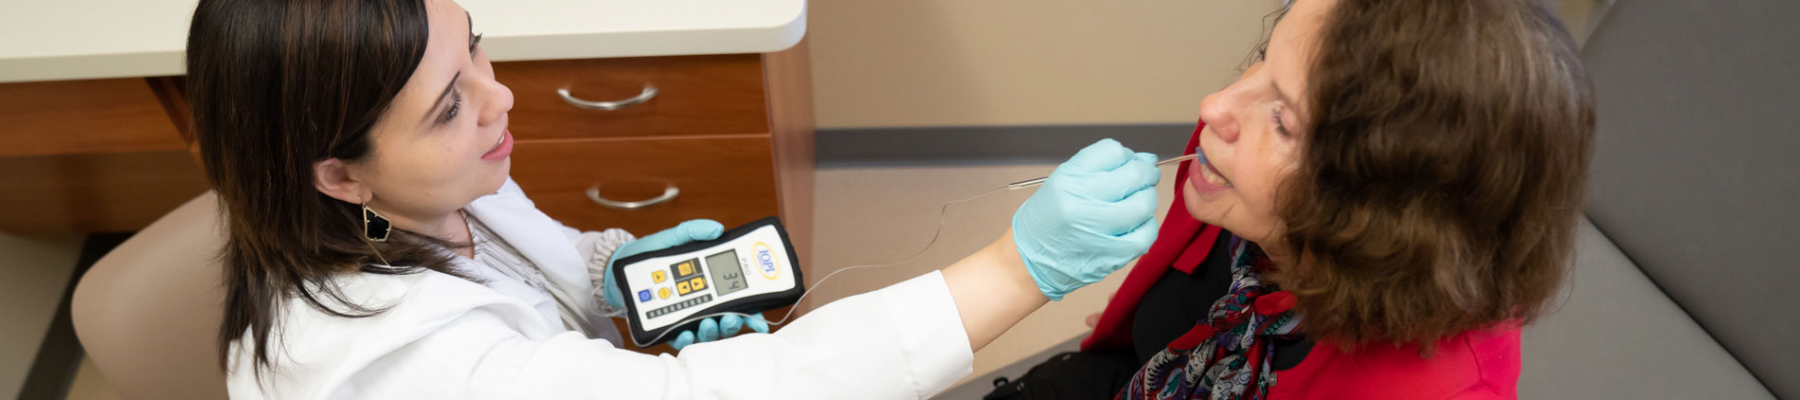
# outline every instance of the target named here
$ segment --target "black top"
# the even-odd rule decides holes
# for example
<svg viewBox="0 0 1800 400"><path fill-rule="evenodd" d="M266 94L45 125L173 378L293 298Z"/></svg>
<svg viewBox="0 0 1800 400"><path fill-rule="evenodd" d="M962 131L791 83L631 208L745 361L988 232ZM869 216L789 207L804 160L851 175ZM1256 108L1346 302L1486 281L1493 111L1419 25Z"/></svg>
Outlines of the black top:
<svg viewBox="0 0 1800 400"><path fill-rule="evenodd" d="M1231 257L1229 243L1232 236L1229 232L1221 232L1201 266L1190 275L1172 267L1144 294L1132 319L1132 335L1134 351L1140 364L1146 362L1170 343L1193 328L1196 323L1203 320L1213 304L1227 294L1231 280ZM1311 349L1313 342L1307 339L1293 340L1276 339L1272 365L1275 370L1284 370L1297 366Z"/></svg>
<svg viewBox="0 0 1800 400"><path fill-rule="evenodd" d="M1231 279L1229 245L1230 234L1221 234L1202 264L1192 275L1173 268L1157 280L1140 301L1132 321L1132 347L1093 352L1069 352L1056 355L1035 366L1017 380L1001 379L997 381L995 390L982 398L990 400L1083 399L1114 398L1149 359L1201 321L1213 304L1227 293ZM1314 345L1311 340L1277 340L1271 365L1276 371L1290 369L1301 362Z"/></svg>

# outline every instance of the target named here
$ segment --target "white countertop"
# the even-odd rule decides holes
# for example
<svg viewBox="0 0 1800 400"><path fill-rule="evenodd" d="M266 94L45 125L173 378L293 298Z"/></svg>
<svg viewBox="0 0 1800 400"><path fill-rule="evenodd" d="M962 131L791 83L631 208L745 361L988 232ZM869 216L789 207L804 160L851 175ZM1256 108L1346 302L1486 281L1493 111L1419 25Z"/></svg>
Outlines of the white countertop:
<svg viewBox="0 0 1800 400"><path fill-rule="evenodd" d="M493 61L774 52L794 46L805 33L806 0L458 0L472 15L475 32L484 34L483 46ZM34 81L177 75L184 74L184 49L190 18L198 0L0 0L0 82Z"/></svg>

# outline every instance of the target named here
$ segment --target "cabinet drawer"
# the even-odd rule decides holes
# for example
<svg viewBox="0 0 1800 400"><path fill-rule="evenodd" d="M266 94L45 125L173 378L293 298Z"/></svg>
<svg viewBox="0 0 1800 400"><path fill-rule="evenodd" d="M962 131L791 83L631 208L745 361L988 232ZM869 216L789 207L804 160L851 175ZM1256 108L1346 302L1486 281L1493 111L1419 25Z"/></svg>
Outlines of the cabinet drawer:
<svg viewBox="0 0 1800 400"><path fill-rule="evenodd" d="M646 139L610 139L519 141L514 150L511 175L542 212L570 227L586 230L621 228L640 236L669 228L680 222L698 218L714 219L730 227L779 213L768 134L723 136ZM673 200L632 210L606 207L589 198L589 190L598 186L602 197L617 201L640 201L663 195L665 185L674 185L680 192Z"/></svg>
<svg viewBox="0 0 1800 400"><path fill-rule="evenodd" d="M209 185L200 167L178 146L178 150L147 152L0 157L0 217L0 231L23 233L107 232L138 230L208 189Z"/></svg>
<svg viewBox="0 0 1800 400"><path fill-rule="evenodd" d="M185 148L182 138L154 92L144 78L10 83L0 84L0 121L6 121L6 128L0 131L0 157L54 155L140 151L180 150Z"/></svg>
<svg viewBox="0 0 1800 400"><path fill-rule="evenodd" d="M511 89L515 97L510 129L521 140L548 139L723 134L748 134L769 132L760 56L752 54L508 62L494 64L496 79ZM648 84L658 90L650 100L608 111L578 108L557 92L567 88L572 98L590 101L615 101L639 96Z"/></svg>

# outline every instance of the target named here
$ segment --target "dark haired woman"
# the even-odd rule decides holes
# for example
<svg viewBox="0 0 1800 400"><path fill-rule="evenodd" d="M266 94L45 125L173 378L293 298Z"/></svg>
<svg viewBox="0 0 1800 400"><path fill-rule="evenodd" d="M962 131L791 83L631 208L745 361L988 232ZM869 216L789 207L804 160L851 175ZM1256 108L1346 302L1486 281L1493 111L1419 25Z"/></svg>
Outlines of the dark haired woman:
<svg viewBox="0 0 1800 400"><path fill-rule="evenodd" d="M1083 351L1056 357L988 398L1252 399L1516 399L1520 327L1532 320L1555 291L1570 259L1595 121L1590 85L1568 35L1541 2L1529 0L1298 0L1278 21L1261 57L1234 84L1205 98L1188 152L1203 155L1180 169L1181 190L1152 250L1137 264L1083 343Z"/></svg>
<svg viewBox="0 0 1800 400"><path fill-rule="evenodd" d="M618 301L618 288L603 272L610 258L719 237L722 228L712 221L693 221L634 242L621 233L580 233L541 214L508 177L512 138L506 128L513 95L495 79L465 11L449 0L202 0L195 14L187 48L189 95L206 170L222 202L229 237L223 256L227 296L218 345L232 398L518 398L522 399L787 398L921 398L941 390L972 370L972 353L1046 302L1102 278L1146 250L1155 237L1155 158L1106 140L1089 147L1064 164L1016 214L1012 232L946 268L884 289L827 304L774 334L755 334L688 347L678 356L651 356L618 349L618 335L599 310Z"/></svg>

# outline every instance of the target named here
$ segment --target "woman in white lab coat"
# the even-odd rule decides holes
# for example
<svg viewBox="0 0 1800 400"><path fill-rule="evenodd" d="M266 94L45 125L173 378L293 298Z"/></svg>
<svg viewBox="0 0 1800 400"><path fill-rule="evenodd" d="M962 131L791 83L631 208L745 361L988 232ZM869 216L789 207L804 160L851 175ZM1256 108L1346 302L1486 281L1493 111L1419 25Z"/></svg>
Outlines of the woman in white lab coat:
<svg viewBox="0 0 1800 400"><path fill-rule="evenodd" d="M465 11L449 0L202 0L194 16L187 48L189 95L205 168L221 199L229 235L223 254L227 294L219 345L233 398L922 398L938 392L970 372L973 353L1047 301L1102 278L1143 252L1155 237L1155 158L1105 140L1079 152L1015 213L1012 230L985 248L945 268L887 288L830 303L772 334L751 334L688 347L678 356L652 356L619 349L618 335L601 310L613 305L594 292L617 292L602 272L613 257L718 237L720 225L695 220L637 241L618 231L584 233L564 227L540 212L508 177L512 139L506 128L513 95L495 80Z"/></svg>

